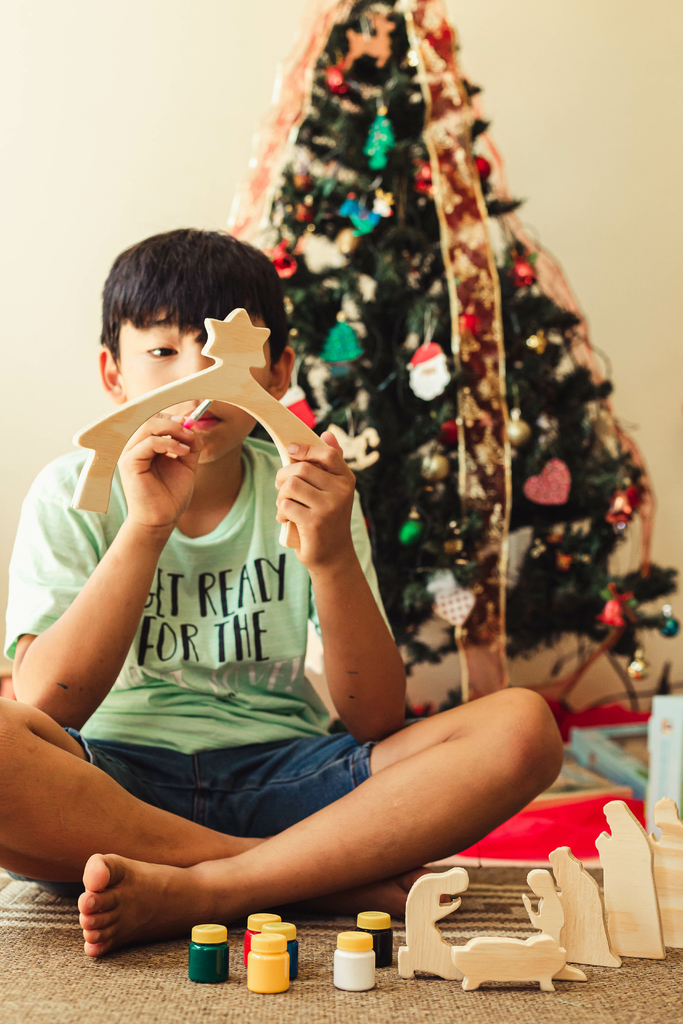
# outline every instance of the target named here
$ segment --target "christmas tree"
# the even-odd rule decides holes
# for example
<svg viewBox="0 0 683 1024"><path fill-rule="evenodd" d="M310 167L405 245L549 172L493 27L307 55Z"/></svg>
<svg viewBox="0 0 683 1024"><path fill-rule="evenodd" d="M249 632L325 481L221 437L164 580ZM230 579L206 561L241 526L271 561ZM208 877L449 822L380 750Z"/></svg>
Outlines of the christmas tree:
<svg viewBox="0 0 683 1024"><path fill-rule="evenodd" d="M298 374L285 403L321 431L332 426L356 475L384 601L397 642L405 649L408 664L437 660L458 645L472 696L505 685L505 655L526 655L570 632L589 642L593 653L609 650L630 657L633 678L644 675L641 631L656 628L671 636L679 629L670 609L647 611L642 606L673 591L674 570L651 566L645 544L640 569L622 576L610 572L610 558L636 512L643 516L646 540L652 502L643 462L609 410L610 383L601 378L587 340L586 329L556 264L524 235L479 107L479 90L458 72L455 34L439 0L404 0L395 4L325 0L316 5L301 44L281 78L282 95L263 131L255 166L233 208L232 232L260 242L283 279ZM435 612L453 627L437 647L419 640L419 627ZM497 224L498 244L493 248L491 224Z"/></svg>

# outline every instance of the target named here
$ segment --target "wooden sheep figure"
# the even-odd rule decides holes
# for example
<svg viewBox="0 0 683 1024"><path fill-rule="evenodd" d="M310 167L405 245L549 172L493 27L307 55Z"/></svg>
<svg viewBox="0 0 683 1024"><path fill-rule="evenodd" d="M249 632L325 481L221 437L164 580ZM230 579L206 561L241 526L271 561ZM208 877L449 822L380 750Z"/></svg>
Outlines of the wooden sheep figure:
<svg viewBox="0 0 683 1024"><path fill-rule="evenodd" d="M604 811L612 833L602 832L596 841L604 874L604 895L610 941L615 952L624 956L658 959L665 958L660 912L654 882L653 849L646 832L625 803L617 800L605 804Z"/></svg>
<svg viewBox="0 0 683 1024"><path fill-rule="evenodd" d="M683 949L683 823L679 818L677 805L672 799L662 797L654 806L654 819L656 826L661 828L662 834L659 840L650 836L654 854L654 877L661 913L664 942L666 946Z"/></svg>
<svg viewBox="0 0 683 1024"><path fill-rule="evenodd" d="M449 902L441 903L441 894L452 895L466 891L469 881L467 872L464 868L456 867L446 872L425 874L414 883L408 895L405 912L406 934L406 945L398 949L398 970L401 978L412 978L416 970L437 975L445 979L460 980L462 975L453 962L451 956L452 946L444 940L436 922L456 910L461 904L461 898L452 898Z"/></svg>
<svg viewBox="0 0 683 1024"><path fill-rule="evenodd" d="M550 872L544 869L537 869L530 872L527 877L527 882L539 900L537 913L533 910L531 902L526 894L521 895L532 925L551 937L558 945L564 946L561 940L561 934L565 919L564 910ZM587 979L585 974L577 968L566 964L559 973L554 976L555 980L578 981L585 982Z"/></svg>
<svg viewBox="0 0 683 1024"><path fill-rule="evenodd" d="M292 442L319 446L325 443L256 381L250 370L266 367L264 345L270 334L269 329L254 327L245 309L235 309L222 321L205 319L208 338L201 352L215 361L213 366L158 388L123 404L114 412L92 423L74 437L75 445L93 450L81 472L71 507L103 513L107 512L114 470L128 440L147 419L172 405L194 399L220 401L237 406L256 418L268 431L275 442L284 466L291 462L285 448ZM280 541L290 547L298 547L298 531L293 523L284 525Z"/></svg>
<svg viewBox="0 0 683 1024"><path fill-rule="evenodd" d="M452 957L455 965L464 976L462 987L465 991L476 990L483 981L523 982L538 980L541 990L550 992L555 991L552 981L566 964L566 952L547 934L537 934L526 940L502 937L477 937L461 947L452 947Z"/></svg>
<svg viewBox="0 0 683 1024"><path fill-rule="evenodd" d="M621 966L621 959L612 950L607 930L605 909L598 884L573 855L569 847L560 847L549 854L556 882L560 888L559 897L564 917L559 939L560 944L567 950L567 959L573 963L617 968Z"/></svg>

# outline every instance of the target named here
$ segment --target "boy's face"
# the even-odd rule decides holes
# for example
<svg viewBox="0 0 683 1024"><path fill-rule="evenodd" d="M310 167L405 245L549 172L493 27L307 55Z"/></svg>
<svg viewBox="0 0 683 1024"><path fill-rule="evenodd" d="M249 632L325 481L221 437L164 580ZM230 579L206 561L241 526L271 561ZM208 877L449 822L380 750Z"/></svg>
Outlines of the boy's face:
<svg viewBox="0 0 683 1024"><path fill-rule="evenodd" d="M118 365L107 348L100 351L100 371L105 389L113 402L120 404L213 365L213 359L200 353L204 343L199 337L200 331L181 332L178 327L160 320L145 328L136 328L129 321L121 325ZM200 463L215 462L239 447L255 425L255 419L240 408L215 400L194 427L203 439ZM269 345L265 343L266 367L253 370L253 375L263 387L279 400L287 391L294 360L294 351L287 346L277 364L271 366ZM202 397L181 403L163 410L169 416L189 416L200 403ZM255 326L266 327L261 318L251 318Z"/></svg>

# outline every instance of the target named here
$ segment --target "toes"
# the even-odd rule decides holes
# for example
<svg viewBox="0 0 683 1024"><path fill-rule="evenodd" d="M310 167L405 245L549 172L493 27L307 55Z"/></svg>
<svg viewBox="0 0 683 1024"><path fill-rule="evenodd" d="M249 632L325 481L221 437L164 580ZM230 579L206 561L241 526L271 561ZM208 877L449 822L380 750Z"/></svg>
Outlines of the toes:
<svg viewBox="0 0 683 1024"><path fill-rule="evenodd" d="M102 956L107 953L112 946L111 940L96 943L92 943L86 940L84 943L84 951L87 956L94 957Z"/></svg>
<svg viewBox="0 0 683 1024"><path fill-rule="evenodd" d="M110 911L116 908L119 902L119 897L116 890L106 890L103 892L86 892L81 894L78 903L78 908L81 914L96 914Z"/></svg>
<svg viewBox="0 0 683 1024"><path fill-rule="evenodd" d="M85 889L95 893L117 885L122 881L125 875L125 868L123 859L115 855L107 855L95 854L89 858L84 870L83 881Z"/></svg>
<svg viewBox="0 0 683 1024"><path fill-rule="evenodd" d="M100 930L108 928L118 922L119 917L118 912L108 912L110 913L88 915L81 913L79 916L79 922L80 926L84 931L89 930Z"/></svg>

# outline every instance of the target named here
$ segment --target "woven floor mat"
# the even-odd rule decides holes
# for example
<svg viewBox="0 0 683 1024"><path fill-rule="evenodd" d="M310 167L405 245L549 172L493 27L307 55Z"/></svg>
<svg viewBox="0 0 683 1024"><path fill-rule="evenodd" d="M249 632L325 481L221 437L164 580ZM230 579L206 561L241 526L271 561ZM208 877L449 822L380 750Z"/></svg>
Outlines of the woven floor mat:
<svg viewBox="0 0 683 1024"><path fill-rule="evenodd" d="M412 1024L416 1021L474 1024L579 1024L668 1024L682 1020L683 950L670 950L665 961L626 959L621 970L586 967L587 984L557 982L555 994L540 992L537 985L489 986L465 994L459 984L423 975L406 982L399 978L395 966L377 972L377 989L366 993L340 992L332 985L332 958L338 932L355 926L352 918L296 918L300 943L300 976L287 993L267 997L248 992L241 957L242 929L231 928L230 981L216 986L194 984L187 979L187 939L126 948L95 962L83 954L75 902L48 895L34 885L0 879L0 1024L221 1024L263 1024L276 1018L279 1024ZM463 896L461 909L444 921L444 936L459 945L476 935L501 934L523 938L532 933L521 899L526 871L516 869L486 868L470 872L471 888ZM394 924L395 948L405 939L401 921Z"/></svg>

